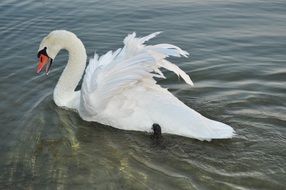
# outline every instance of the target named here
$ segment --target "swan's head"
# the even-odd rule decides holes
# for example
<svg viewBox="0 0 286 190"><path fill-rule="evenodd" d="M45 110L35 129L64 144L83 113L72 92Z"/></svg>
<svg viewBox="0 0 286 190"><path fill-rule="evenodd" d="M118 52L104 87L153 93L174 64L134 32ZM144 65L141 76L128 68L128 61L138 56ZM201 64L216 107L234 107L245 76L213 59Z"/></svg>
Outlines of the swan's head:
<svg viewBox="0 0 286 190"><path fill-rule="evenodd" d="M63 31L59 31L54 31L45 37L43 39L39 47L38 53L37 57L38 56L39 61L37 69L37 73L39 73L44 69L42 68L46 67L46 74L48 74L52 64L53 60L56 56L62 47L60 41Z"/></svg>

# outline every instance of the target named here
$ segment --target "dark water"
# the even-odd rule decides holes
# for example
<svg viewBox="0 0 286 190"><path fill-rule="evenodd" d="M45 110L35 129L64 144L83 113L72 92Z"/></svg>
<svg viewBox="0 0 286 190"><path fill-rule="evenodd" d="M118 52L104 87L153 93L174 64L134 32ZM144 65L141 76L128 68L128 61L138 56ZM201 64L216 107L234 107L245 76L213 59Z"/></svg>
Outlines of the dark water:
<svg viewBox="0 0 286 190"><path fill-rule="evenodd" d="M83 1L53 0L0 0L0 100L0 189L155 189L285 189L286 185L286 24L286 1L251 0L213 1L180 0L138 1L103 1L87 0ZM90 57L96 49L100 55L110 49L119 48L126 34L135 31L141 36L157 31L165 31L150 43L172 43L181 47L191 53L191 59L175 59L176 63L190 75L195 83L195 88L190 88L173 74L165 71L169 79L158 81L185 103L208 117L230 124L238 134L234 139L204 142L177 136L166 135L162 142L155 143L147 133L122 131L95 123L89 123L82 120L76 113L56 107L52 99L52 91L65 65L67 54L63 52L57 57L52 71L49 76L35 74L36 58L39 43L45 35L55 29L65 29L75 32L83 41Z"/></svg>

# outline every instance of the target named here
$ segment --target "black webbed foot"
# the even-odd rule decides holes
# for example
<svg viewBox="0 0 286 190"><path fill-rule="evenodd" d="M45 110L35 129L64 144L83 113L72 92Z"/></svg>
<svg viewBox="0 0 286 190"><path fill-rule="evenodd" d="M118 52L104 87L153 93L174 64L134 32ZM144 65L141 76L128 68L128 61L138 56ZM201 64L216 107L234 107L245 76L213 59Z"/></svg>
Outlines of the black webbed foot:
<svg viewBox="0 0 286 190"><path fill-rule="evenodd" d="M153 133L153 138L158 139L162 137L161 130L161 129L160 125L155 123L155 124L152 125Z"/></svg>
<svg viewBox="0 0 286 190"><path fill-rule="evenodd" d="M162 134L161 128L159 124L154 123L152 126L153 133L151 137L153 143L151 144L154 146L158 148L159 147L160 149L165 148L164 141Z"/></svg>

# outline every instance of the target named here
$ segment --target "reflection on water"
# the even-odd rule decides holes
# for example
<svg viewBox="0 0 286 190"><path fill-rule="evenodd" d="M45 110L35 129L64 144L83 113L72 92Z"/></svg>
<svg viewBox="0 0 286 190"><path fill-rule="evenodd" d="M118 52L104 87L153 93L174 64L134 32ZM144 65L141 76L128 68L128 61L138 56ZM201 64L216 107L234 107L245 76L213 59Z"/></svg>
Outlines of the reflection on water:
<svg viewBox="0 0 286 190"><path fill-rule="evenodd" d="M221 1L181 1L176 2L165 0L153 2L113 1L75 1L71 3L66 0L60 1L37 1L29 0L20 2L4 0L0 2L0 68L0 189L281 189L285 187L286 168L285 135L285 103L286 81L285 52L286 28L285 21L286 4L283 0L274 2L253 0ZM190 88L174 75L167 72L168 79L158 81L162 86L166 87L185 103L208 117L227 123L234 127L238 134L234 139L203 142L178 136L164 135L161 141L155 141L147 133L123 131L99 124L82 121L77 113L56 107L52 100L52 91L67 59L67 53L63 52L57 57L52 71L49 76L35 74L36 53L42 37L53 29L65 29L73 31L82 39L88 51L88 55L92 56L95 49L101 54L110 49L118 49L122 44L122 40L126 34L135 31L141 36L157 31L165 31L153 43L169 42L184 48L191 53L191 59L176 59L175 62L190 75L195 83L195 88Z"/></svg>

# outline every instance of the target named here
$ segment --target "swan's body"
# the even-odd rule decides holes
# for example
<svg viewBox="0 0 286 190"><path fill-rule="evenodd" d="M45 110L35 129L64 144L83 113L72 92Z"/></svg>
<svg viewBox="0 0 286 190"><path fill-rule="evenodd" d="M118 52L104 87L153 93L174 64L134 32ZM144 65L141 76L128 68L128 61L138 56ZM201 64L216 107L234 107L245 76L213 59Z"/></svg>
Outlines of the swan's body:
<svg viewBox="0 0 286 190"><path fill-rule="evenodd" d="M162 67L174 72L182 77L188 85L193 85L189 76L175 65L165 60L166 57L173 56L179 57L188 55L188 53L175 46L168 44L160 44L152 46L147 46L143 43L156 36L158 32L142 38L136 38L134 34L127 36L124 40L124 47L114 52L109 52L99 58L97 54L91 59L86 69L86 52L83 44L73 33L62 30L58 30L50 33L42 42L39 50L45 49L48 56L53 60L61 48L69 51L69 60L54 90L54 101L59 106L77 110L82 119L101 123L125 130L148 131L152 131L152 126L155 122L160 125L163 133L174 134L204 140L231 138L234 134L234 130L228 125L207 118L185 105L168 91L157 84L153 77L159 77L164 78L163 73L158 69ZM75 90L85 70L81 91L75 91Z"/></svg>

